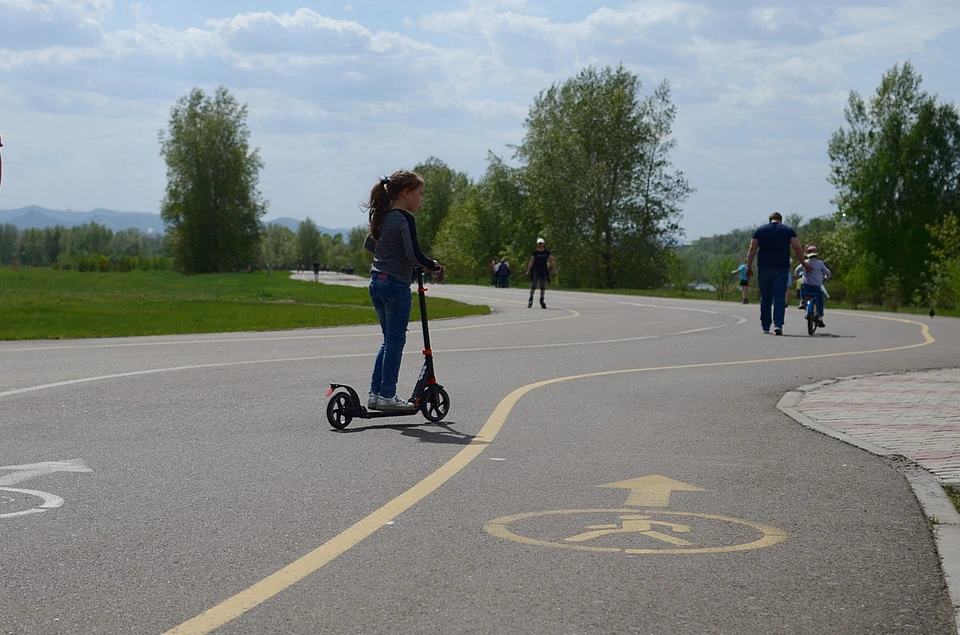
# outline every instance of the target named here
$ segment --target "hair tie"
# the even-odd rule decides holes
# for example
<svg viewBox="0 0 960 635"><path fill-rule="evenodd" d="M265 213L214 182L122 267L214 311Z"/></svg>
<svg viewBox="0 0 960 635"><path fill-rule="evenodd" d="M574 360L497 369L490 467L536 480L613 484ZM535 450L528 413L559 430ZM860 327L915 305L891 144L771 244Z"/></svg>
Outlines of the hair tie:
<svg viewBox="0 0 960 635"><path fill-rule="evenodd" d="M389 177L384 175L382 175L379 179L380 182L383 186L385 191L388 191L388 185L390 181Z"/></svg>

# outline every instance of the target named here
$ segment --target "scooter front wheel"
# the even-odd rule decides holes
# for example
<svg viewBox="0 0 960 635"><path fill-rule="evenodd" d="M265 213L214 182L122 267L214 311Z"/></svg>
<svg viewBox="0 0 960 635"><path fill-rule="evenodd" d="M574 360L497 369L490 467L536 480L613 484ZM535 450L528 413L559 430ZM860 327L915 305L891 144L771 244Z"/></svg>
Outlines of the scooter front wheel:
<svg viewBox="0 0 960 635"><path fill-rule="evenodd" d="M450 398L444 389L438 385L431 385L426 387L423 393L421 403L421 411L425 418L432 422L439 422L445 417L449 410L450 404Z"/></svg>
<svg viewBox="0 0 960 635"><path fill-rule="evenodd" d="M343 429L347 427L354 417L346 413L353 404L350 395L344 392L339 392L330 399L327 405L326 413L327 419L331 426L337 429Z"/></svg>

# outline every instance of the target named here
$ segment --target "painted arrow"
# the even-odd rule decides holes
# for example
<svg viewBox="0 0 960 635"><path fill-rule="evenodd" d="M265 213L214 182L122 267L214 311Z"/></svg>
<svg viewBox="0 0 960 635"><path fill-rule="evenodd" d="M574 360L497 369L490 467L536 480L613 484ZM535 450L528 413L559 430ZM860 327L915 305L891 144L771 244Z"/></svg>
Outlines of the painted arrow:
<svg viewBox="0 0 960 635"><path fill-rule="evenodd" d="M0 477L0 486L11 486L34 477L56 472L92 472L93 470L87 467L82 458L64 461L58 461L8 466L0 466L0 470L13 470L13 472Z"/></svg>
<svg viewBox="0 0 960 635"><path fill-rule="evenodd" d="M633 507L668 507L671 491L708 491L702 488L658 475L651 475L597 486L605 488L629 489L630 493L625 505Z"/></svg>

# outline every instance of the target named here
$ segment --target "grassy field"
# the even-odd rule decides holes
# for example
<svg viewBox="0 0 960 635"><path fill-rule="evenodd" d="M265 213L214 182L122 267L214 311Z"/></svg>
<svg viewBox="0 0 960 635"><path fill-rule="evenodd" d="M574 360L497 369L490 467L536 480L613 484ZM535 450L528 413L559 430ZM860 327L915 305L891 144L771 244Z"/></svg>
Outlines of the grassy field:
<svg viewBox="0 0 960 635"><path fill-rule="evenodd" d="M360 324L376 324L377 319L366 289L292 280L284 271L268 277L265 272L187 276L173 272L86 273L39 268L23 268L16 271L3 266L0 270L0 340L51 339L248 331L261 331ZM489 307L468 305L428 296L430 319L446 318L489 313ZM411 321L419 320L419 307L415 300Z"/></svg>
<svg viewBox="0 0 960 635"><path fill-rule="evenodd" d="M365 289L292 280L284 271L268 277L265 272L185 276L174 272L86 273L39 268L13 269L0 266L0 340L50 339L273 330L376 323L376 316ZM714 291L692 290L682 294L670 289L641 290L621 289L581 289L577 291L656 297L717 300ZM430 319L490 313L488 307L471 306L430 296ZM928 307L900 307L899 313L926 314ZM828 300L827 310L854 308L849 305ZM726 298L731 304L740 302L737 289ZM859 310L885 311L885 307L860 305ZM937 311L942 316L960 316L960 311ZM415 301L412 321L419 320L419 310ZM754 293L750 303L758 303Z"/></svg>

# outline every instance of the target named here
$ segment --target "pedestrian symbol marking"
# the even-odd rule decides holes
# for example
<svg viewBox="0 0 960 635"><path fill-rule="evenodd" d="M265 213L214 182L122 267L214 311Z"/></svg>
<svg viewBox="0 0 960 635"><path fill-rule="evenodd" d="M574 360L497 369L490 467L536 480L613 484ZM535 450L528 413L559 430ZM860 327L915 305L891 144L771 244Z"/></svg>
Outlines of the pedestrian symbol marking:
<svg viewBox="0 0 960 635"><path fill-rule="evenodd" d="M693 543L653 530L652 525L664 526L677 533L687 533L691 531L690 526L674 523L650 520L649 516L634 514L620 516L622 524L610 524L589 525L585 528L593 530L564 539L568 542L583 542L603 536L614 534L637 533L651 537L668 543L680 546L692 546Z"/></svg>
<svg viewBox="0 0 960 635"><path fill-rule="evenodd" d="M774 545L786 540L786 533L775 527L753 521L710 514L659 509L669 505L671 493L679 491L702 492L708 490L661 476L654 475L598 486L604 488L628 489L627 507L616 509L574 509L531 512L505 516L488 522L483 529L492 535L517 542L560 549L627 554L631 555L723 553L756 549Z"/></svg>

